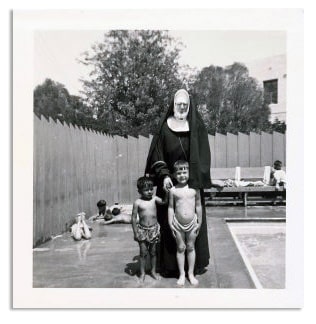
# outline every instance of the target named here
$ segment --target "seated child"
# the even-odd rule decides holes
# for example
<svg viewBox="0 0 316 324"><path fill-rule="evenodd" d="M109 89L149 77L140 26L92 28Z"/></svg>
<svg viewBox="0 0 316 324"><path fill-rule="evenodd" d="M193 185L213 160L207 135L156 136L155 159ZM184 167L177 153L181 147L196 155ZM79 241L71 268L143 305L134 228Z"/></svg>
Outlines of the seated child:
<svg viewBox="0 0 316 324"><path fill-rule="evenodd" d="M97 204L98 210L98 216L96 217L100 218L104 218L106 210L106 201L104 200L99 200Z"/></svg>
<svg viewBox="0 0 316 324"><path fill-rule="evenodd" d="M286 189L286 174L284 170L282 170L282 162L278 160L277 159L274 163L274 168L272 168L270 176L270 184L276 187L276 190L279 190L281 185L282 186Z"/></svg>
<svg viewBox="0 0 316 324"><path fill-rule="evenodd" d="M183 286L185 282L185 272L184 268L185 262L185 250L187 251L188 269L188 279L192 285L198 285L198 280L194 277L195 255L195 242L200 230L202 219L202 211L200 191L188 187L189 173L189 165L187 161L177 161L174 165L174 176L177 182L176 186L171 188L169 192L168 222L177 245L177 261L180 275L177 284Z"/></svg>
<svg viewBox="0 0 316 324"><path fill-rule="evenodd" d="M74 239L75 240L81 240L82 238L86 239L90 239L91 237L90 229L89 228L85 221L85 214L83 211L82 213L78 213L76 217L76 222L71 227L71 235Z"/></svg>
<svg viewBox="0 0 316 324"><path fill-rule="evenodd" d="M89 218L89 221L94 221L98 219L105 219L106 209L106 201L104 200L100 200L97 202L98 214L94 215Z"/></svg>
<svg viewBox="0 0 316 324"><path fill-rule="evenodd" d="M160 279L160 276L156 272L156 244L159 240L160 236L160 226L157 220L157 204L166 204L166 201L158 197L153 195L153 181L148 177L140 177L137 182L137 187L141 197L135 201L133 205L132 218L132 224L134 235L134 239L139 243L140 253L140 278L143 282L145 279L145 273L146 257L149 252L151 263L151 274L154 279ZM139 220L137 224L137 214L139 218Z"/></svg>

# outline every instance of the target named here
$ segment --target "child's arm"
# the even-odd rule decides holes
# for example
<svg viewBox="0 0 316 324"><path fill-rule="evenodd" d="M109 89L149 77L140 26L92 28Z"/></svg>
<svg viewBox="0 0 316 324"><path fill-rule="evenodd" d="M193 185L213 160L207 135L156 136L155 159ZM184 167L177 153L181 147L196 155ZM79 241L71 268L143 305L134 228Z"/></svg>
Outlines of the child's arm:
<svg viewBox="0 0 316 324"><path fill-rule="evenodd" d="M200 192L199 190L196 190L195 203L195 208L197 216L198 221L197 234L198 235L200 229L202 224L202 208Z"/></svg>
<svg viewBox="0 0 316 324"><path fill-rule="evenodd" d="M174 215L174 200L173 191L172 188L169 192L169 196L168 211L168 223L171 230L173 236L175 237L175 229L172 224Z"/></svg>
<svg viewBox="0 0 316 324"><path fill-rule="evenodd" d="M168 203L168 194L166 193L164 193L164 195L163 199L157 196L156 197L156 203L160 205L167 205Z"/></svg>
<svg viewBox="0 0 316 324"><path fill-rule="evenodd" d="M138 201L136 200L133 205L132 216L132 225L134 236L134 240L137 240L137 227L136 222L137 222L138 206Z"/></svg>

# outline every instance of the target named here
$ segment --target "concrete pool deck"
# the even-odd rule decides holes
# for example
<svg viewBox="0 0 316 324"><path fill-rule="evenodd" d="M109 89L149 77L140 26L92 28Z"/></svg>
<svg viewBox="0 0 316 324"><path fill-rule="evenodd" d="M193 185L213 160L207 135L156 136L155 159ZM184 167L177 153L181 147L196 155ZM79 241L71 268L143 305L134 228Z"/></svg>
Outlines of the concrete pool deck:
<svg viewBox="0 0 316 324"><path fill-rule="evenodd" d="M92 240L76 242L70 237L70 233L65 233L33 249L33 287L44 288L150 288L178 288L175 278L162 278L159 282L147 275L144 283L140 283L137 276L138 266L138 245L133 239L132 227L128 224L122 224L104 225L100 222L93 222ZM256 288L252 280L225 221L225 218L236 219L285 219L286 210L285 206L257 206L255 207L206 207L207 217L210 253L210 263L203 274L196 276L200 284L195 288ZM187 280L184 288L193 288Z"/></svg>

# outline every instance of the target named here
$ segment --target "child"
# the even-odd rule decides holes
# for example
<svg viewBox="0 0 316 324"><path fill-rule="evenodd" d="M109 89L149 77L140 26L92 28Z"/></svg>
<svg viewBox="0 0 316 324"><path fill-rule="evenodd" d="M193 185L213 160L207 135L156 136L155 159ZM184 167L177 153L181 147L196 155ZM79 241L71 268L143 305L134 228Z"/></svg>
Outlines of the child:
<svg viewBox="0 0 316 324"><path fill-rule="evenodd" d="M274 168L272 168L270 176L270 181L271 185L275 185L277 191L278 190L279 190L281 185L283 185L284 189L286 189L286 174L284 170L282 170L282 162L278 160L277 159L274 163Z"/></svg>
<svg viewBox="0 0 316 324"><path fill-rule="evenodd" d="M76 222L71 227L71 235L74 239L75 240L81 240L82 238L86 239L90 239L91 237L90 229L89 228L85 221L85 214L83 211L82 213L78 213L76 217Z"/></svg>
<svg viewBox="0 0 316 324"><path fill-rule="evenodd" d="M96 217L100 218L104 218L106 210L106 201L102 199L103 200L99 200L97 204L98 210L98 216Z"/></svg>
<svg viewBox="0 0 316 324"><path fill-rule="evenodd" d="M166 201L158 197L153 195L153 181L148 177L140 177L137 182L137 187L141 197L135 201L133 205L132 216L132 224L134 235L134 239L139 243L140 253L140 277L141 281L145 281L145 273L146 257L149 253L151 261L151 274L154 279L159 280L160 276L156 272L156 244L159 240L160 236L160 227L157 220L157 208L156 204L166 204ZM137 214L139 218L139 222L137 224Z"/></svg>
<svg viewBox="0 0 316 324"><path fill-rule="evenodd" d="M113 217L112 218L104 222L103 224L106 225L117 223L127 224L131 224L132 222L132 216L130 214L124 213L120 213L116 215L111 216Z"/></svg>
<svg viewBox="0 0 316 324"><path fill-rule="evenodd" d="M87 220L91 221L94 221L98 219L105 219L106 217L106 201L102 199L97 202L98 214L92 216Z"/></svg>
<svg viewBox="0 0 316 324"><path fill-rule="evenodd" d="M185 282L185 272L184 268L185 260L185 250L187 250L188 270L188 279L192 285L198 285L198 280L194 277L195 255L195 241L200 229L202 221L202 211L200 191L188 187L189 171L189 165L187 161L177 161L174 165L174 177L177 182L176 186L171 188L169 192L168 222L177 245L177 260L179 271L179 278L177 282L178 285L183 286Z"/></svg>

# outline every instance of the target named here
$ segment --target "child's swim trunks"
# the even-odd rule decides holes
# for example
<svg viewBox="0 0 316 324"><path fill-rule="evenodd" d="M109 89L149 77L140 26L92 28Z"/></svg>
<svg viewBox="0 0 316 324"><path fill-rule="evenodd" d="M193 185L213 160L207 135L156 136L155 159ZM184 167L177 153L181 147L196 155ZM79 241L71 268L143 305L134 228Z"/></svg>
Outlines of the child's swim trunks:
<svg viewBox="0 0 316 324"><path fill-rule="evenodd" d="M195 213L194 217L190 223L184 225L178 222L179 221L175 218L177 217L173 217L173 221L172 223L175 229L182 232L188 232L192 230L197 224L197 216Z"/></svg>
<svg viewBox="0 0 316 324"><path fill-rule="evenodd" d="M137 224L137 233L138 241L140 242L145 241L149 243L155 243L159 242L160 236L160 226L157 221L157 223L151 226L144 226L140 224Z"/></svg>

